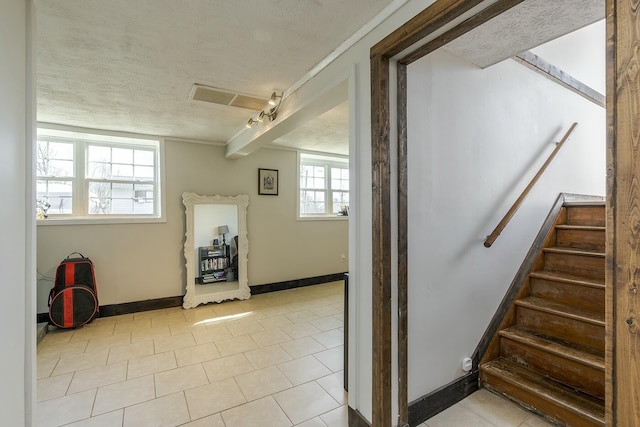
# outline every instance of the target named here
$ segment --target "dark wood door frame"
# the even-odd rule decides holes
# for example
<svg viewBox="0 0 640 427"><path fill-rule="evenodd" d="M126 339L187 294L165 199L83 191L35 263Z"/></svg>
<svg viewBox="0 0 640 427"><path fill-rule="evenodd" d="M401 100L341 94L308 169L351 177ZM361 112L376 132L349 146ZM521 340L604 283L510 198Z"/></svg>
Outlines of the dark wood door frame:
<svg viewBox="0 0 640 427"><path fill-rule="evenodd" d="M398 278L398 426L408 425L407 382L407 298L408 290L407 267L407 96L406 91L407 65L523 1L519 0L501 0L431 41L399 58L394 57L479 4L483 0L438 0L371 48L372 170L372 259L373 265L372 292L373 314L372 427L387 427L393 425L392 414L392 300L391 190L398 192ZM607 277L607 355L606 360L607 382L606 405L607 425L640 425L640 337L638 289L640 276L640 254L640 154L640 63L637 53L640 49L640 14L635 0L606 0L607 32ZM398 188L391 189L391 155L390 126L391 108L397 109L398 143ZM397 61L397 77L398 99L392 108L389 88L392 57Z"/></svg>

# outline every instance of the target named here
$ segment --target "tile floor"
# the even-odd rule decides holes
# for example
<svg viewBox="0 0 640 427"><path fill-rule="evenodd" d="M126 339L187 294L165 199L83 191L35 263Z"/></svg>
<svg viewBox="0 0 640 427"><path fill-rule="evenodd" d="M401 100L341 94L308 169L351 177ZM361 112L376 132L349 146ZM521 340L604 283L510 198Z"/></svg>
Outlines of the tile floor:
<svg viewBox="0 0 640 427"><path fill-rule="evenodd" d="M343 362L343 282L325 284L254 296L247 300L205 305L189 310L175 308L102 318L78 330L50 330L38 346L37 363L37 426L113 426L286 427L347 427L346 393L342 390ZM547 424L509 402L485 391L480 391L421 425L426 427L487 426L539 427Z"/></svg>

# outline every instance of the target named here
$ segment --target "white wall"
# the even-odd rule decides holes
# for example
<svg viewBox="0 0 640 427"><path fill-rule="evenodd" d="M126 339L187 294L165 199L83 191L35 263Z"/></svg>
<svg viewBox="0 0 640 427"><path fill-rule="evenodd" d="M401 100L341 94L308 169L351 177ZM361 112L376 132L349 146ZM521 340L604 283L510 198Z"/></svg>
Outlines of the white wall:
<svg viewBox="0 0 640 427"><path fill-rule="evenodd" d="M443 51L437 51L410 66L408 74L409 204L409 401L414 400L463 375L460 365L463 358L472 354L553 203L560 192L605 195L605 110L511 60L507 60L484 70ZM489 250L482 243L546 159L564 133L575 120L580 124L506 229ZM589 66L597 68L604 63L604 50L590 51Z"/></svg>
<svg viewBox="0 0 640 427"><path fill-rule="evenodd" d="M296 214L297 153L292 151L263 149L246 158L230 160L224 158L224 147L168 140L165 147L166 223L87 225L38 225L38 271L43 276L38 285L38 312L46 312L46 299L57 264L69 253L78 251L91 258L95 265L100 305L183 295L186 282L183 251L185 222L182 193L186 191L206 195L250 195L247 217L249 246L248 263L249 286L342 272L347 270L347 263L340 257L348 252L348 220L320 221L297 221ZM279 169L279 196L266 196L257 194L258 168Z"/></svg>
<svg viewBox="0 0 640 427"><path fill-rule="evenodd" d="M2 227L2 238L0 242L0 270L2 274L2 292L6 302L0 312L0 322L4 325L2 334L3 346L0 366L0 376L2 383L0 390L0 411L2 415L2 424L15 426L30 425L33 393L33 360L35 340L35 322L32 302L27 299L32 296L33 283L28 280L34 277L28 271L33 268L33 255L29 244L33 231L34 212L29 209L34 205L30 200L33 192L28 159L31 154L30 144L31 108L31 85L29 36L30 26L29 20L31 3L24 0L8 0L0 3L0 50L2 57L0 73L0 144L2 151L0 158L0 198L4 202L0 208L0 223Z"/></svg>

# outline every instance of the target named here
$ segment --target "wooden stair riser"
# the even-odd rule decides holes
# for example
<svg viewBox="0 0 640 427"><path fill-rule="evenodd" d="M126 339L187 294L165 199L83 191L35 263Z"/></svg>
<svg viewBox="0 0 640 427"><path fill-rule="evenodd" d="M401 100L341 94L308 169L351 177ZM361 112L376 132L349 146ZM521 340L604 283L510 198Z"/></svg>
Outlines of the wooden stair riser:
<svg viewBox="0 0 640 427"><path fill-rule="evenodd" d="M548 416L569 426L584 427L603 427L604 423L585 418L556 402L534 393L513 383L506 380L490 371L484 370L481 375L481 379L482 383L497 391L501 394L504 394L521 403L526 407L534 408L538 411Z"/></svg>
<svg viewBox="0 0 640 427"><path fill-rule="evenodd" d="M537 278L532 277L530 280L531 291L531 295L581 307L599 312L604 314L605 304L605 291L603 286L602 288Z"/></svg>
<svg viewBox="0 0 640 427"><path fill-rule="evenodd" d="M604 384L605 376L604 371L565 357L503 337L500 342L502 356L520 365L538 372L560 382L590 395L604 399Z"/></svg>
<svg viewBox="0 0 640 427"><path fill-rule="evenodd" d="M604 227L606 223L606 214L604 206L568 206L566 212L566 223L569 225L576 225L595 226Z"/></svg>
<svg viewBox="0 0 640 427"><path fill-rule="evenodd" d="M594 250L601 252L605 252L605 234L604 230L577 229L566 229L558 228L556 231L556 245L559 247L568 247L578 249Z"/></svg>
<svg viewBox="0 0 640 427"><path fill-rule="evenodd" d="M555 337L562 340L591 347L599 350L604 351L605 330L604 326L598 325L575 319L526 307L517 306L517 324L521 326L549 336Z"/></svg>
<svg viewBox="0 0 640 427"><path fill-rule="evenodd" d="M604 256L595 256L567 253L545 252L544 261L545 270L569 273L597 279L604 280L605 264L605 260Z"/></svg>

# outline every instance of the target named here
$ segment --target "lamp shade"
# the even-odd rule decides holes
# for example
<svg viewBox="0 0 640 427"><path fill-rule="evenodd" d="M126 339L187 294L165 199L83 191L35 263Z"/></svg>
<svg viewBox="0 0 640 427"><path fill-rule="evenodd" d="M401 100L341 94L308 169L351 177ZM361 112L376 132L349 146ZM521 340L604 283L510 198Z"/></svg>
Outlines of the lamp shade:
<svg viewBox="0 0 640 427"><path fill-rule="evenodd" d="M227 225L221 225L223 226L218 226L218 234L221 235L228 233L229 233L229 229Z"/></svg>

